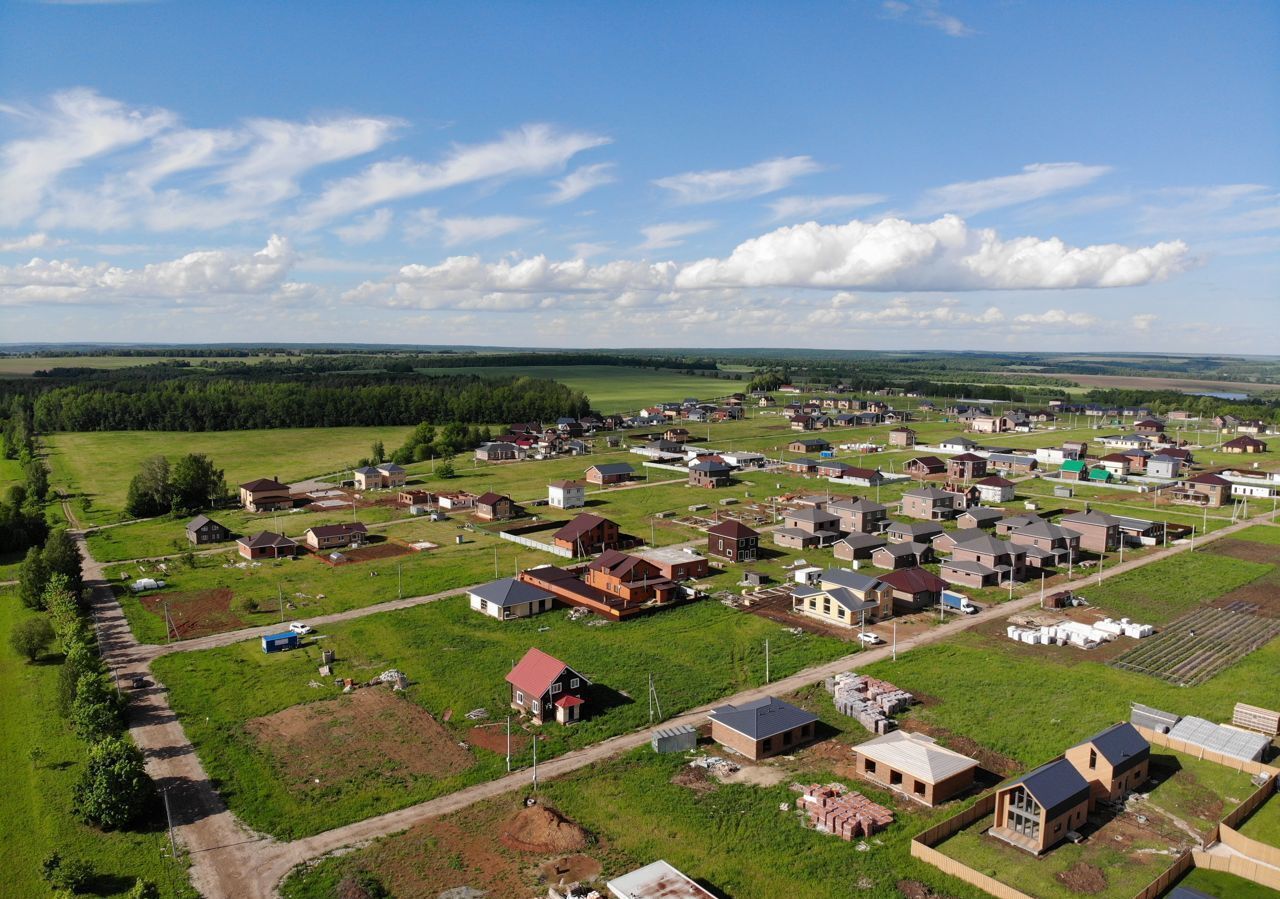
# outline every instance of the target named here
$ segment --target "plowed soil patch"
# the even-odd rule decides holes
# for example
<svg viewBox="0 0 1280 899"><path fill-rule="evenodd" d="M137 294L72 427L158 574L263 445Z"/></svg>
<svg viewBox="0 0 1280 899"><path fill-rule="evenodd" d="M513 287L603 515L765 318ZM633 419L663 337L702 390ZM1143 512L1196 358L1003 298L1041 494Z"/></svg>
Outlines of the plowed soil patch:
<svg viewBox="0 0 1280 899"><path fill-rule="evenodd" d="M185 639L233 630L246 626L246 622L230 609L233 593L228 587L197 591L159 593L139 597L143 608L163 620L167 604L169 619L173 627L175 639Z"/></svg>
<svg viewBox="0 0 1280 899"><path fill-rule="evenodd" d="M467 742L471 745L505 756L507 751L507 735L505 725L495 725L493 726L475 726L468 731ZM510 746L513 756L529 748L530 736L515 728L510 735Z"/></svg>
<svg viewBox="0 0 1280 899"><path fill-rule="evenodd" d="M1208 551L1218 555L1223 555L1233 558L1267 564L1280 564L1280 547L1258 542L1232 539L1228 538L1216 541L1209 546Z"/></svg>
<svg viewBox="0 0 1280 899"><path fill-rule="evenodd" d="M474 762L470 752L459 746L453 735L422 708L385 687L365 688L336 699L304 704L246 722L245 728L273 758L292 788L330 790L336 785L378 777L406 783L415 777L444 777L468 769Z"/></svg>
<svg viewBox="0 0 1280 899"><path fill-rule="evenodd" d="M553 809L540 805L533 805L521 809L504 823L500 836L501 842L510 848L525 852L546 854L560 852L570 852L584 848L587 844L587 834L582 828L565 818Z"/></svg>
<svg viewBox="0 0 1280 899"><path fill-rule="evenodd" d="M1106 889L1107 881L1104 873L1100 868L1086 863L1081 862L1058 874L1056 879L1073 892L1085 895L1097 894Z"/></svg>

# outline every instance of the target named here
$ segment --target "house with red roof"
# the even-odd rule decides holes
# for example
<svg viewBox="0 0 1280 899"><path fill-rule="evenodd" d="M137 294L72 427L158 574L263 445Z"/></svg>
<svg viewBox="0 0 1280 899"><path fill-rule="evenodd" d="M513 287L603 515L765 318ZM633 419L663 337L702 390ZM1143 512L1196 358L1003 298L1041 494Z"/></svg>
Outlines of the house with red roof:
<svg viewBox="0 0 1280 899"><path fill-rule="evenodd" d="M530 648L505 678L512 691L511 707L522 714L528 714L537 725L553 720L561 724L569 724L581 718L590 681L563 662L536 648Z"/></svg>

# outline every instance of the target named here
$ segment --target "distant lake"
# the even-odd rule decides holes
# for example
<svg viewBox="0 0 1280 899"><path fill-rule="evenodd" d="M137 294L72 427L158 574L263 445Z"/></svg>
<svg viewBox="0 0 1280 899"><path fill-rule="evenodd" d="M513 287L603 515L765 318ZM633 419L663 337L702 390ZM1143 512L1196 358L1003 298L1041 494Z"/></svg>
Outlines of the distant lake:
<svg viewBox="0 0 1280 899"><path fill-rule="evenodd" d="M1225 392L1206 391L1196 393L1196 395L1235 401L1241 401L1249 399L1249 395L1245 393Z"/></svg>

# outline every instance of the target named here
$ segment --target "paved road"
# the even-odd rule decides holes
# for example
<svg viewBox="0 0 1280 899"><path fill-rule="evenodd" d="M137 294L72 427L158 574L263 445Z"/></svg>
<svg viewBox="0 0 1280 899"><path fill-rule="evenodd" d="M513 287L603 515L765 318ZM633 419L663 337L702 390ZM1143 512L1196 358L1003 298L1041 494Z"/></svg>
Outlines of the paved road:
<svg viewBox="0 0 1280 899"><path fill-rule="evenodd" d="M148 770L162 788L168 788L178 835L190 853L192 882L204 897L266 899L274 895L279 882L295 865L345 846L382 836L528 785L531 772L522 771L419 804L284 844L249 830L226 808L168 703L166 690L158 683L134 696L129 721L132 735L146 755ZM167 648L139 645L128 628L122 610L102 578L102 566L91 559L81 536L85 579L92 589L92 608L107 663L126 682L135 675L150 675L149 662ZM891 647L863 651L800 672L764 687L748 690L682 714L666 723L699 723L713 706L793 691L830 675L890 657ZM540 777L553 777L586 767L648 742L647 729L624 734L552 759L540 766ZM1040 595L1033 593L969 616L963 616L898 642L898 653L938 642L958 632L1037 604ZM1105 579L1192 549L1188 543L1114 565L1103 573ZM456 590L337 614L314 621L343 620L396 607L407 607L455 594ZM1270 518L1270 513L1224 528L1196 542L1203 545ZM219 646L254 636L243 631L206 638ZM1097 582L1096 572L1058 588L1079 590ZM197 649L196 641L184 641L177 649Z"/></svg>

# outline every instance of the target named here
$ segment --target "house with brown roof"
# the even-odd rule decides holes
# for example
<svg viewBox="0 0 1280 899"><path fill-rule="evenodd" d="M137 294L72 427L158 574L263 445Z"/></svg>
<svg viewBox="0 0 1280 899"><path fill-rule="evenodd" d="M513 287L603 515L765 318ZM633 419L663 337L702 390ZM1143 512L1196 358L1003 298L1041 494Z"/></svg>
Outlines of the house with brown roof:
<svg viewBox="0 0 1280 899"><path fill-rule="evenodd" d="M903 469L904 473L916 477L925 477L933 475L944 474L947 470L947 466L937 456L923 456L911 459L904 463Z"/></svg>
<svg viewBox="0 0 1280 899"><path fill-rule="evenodd" d="M1099 554L1114 551L1119 548L1120 534L1120 522L1116 517L1096 510L1087 510L1062 517L1058 523L1065 528L1080 534L1079 549Z"/></svg>
<svg viewBox="0 0 1280 899"><path fill-rule="evenodd" d="M609 519L589 513L580 513L553 534L553 542L557 547L571 551L576 556L592 555L607 549L617 549L621 542L621 534L619 526Z"/></svg>
<svg viewBox="0 0 1280 899"><path fill-rule="evenodd" d="M967 452L950 457L947 461L947 473L949 477L964 480L983 477L987 470L987 459Z"/></svg>
<svg viewBox="0 0 1280 899"><path fill-rule="evenodd" d="M1220 507L1231 501L1231 482L1218 475L1210 473L1204 473L1181 482L1170 491L1174 503L1213 507Z"/></svg>
<svg viewBox="0 0 1280 899"><path fill-rule="evenodd" d="M202 514L197 516L188 523L185 530L188 541L196 545L203 545L211 543L223 542L231 539L232 533L227 527Z"/></svg>
<svg viewBox="0 0 1280 899"><path fill-rule="evenodd" d="M306 543L313 551L317 551L362 544L366 541L368 533L366 525L359 522L348 522L330 525L314 526L307 529L304 535Z"/></svg>
<svg viewBox="0 0 1280 899"><path fill-rule="evenodd" d="M631 555L614 550L606 550L587 567L585 581L587 585L630 604L640 604L652 601L667 602L677 598L679 589L675 583L662 575L657 566L637 555Z"/></svg>
<svg viewBox="0 0 1280 899"><path fill-rule="evenodd" d="M1250 435L1243 435L1224 442L1220 448L1220 452L1243 454L1263 453L1267 452L1267 443Z"/></svg>
<svg viewBox="0 0 1280 899"><path fill-rule="evenodd" d="M505 678L511 689L511 707L522 714L528 714L536 725L551 720L563 725L580 720L586 704L590 680L554 657L536 648L530 648Z"/></svg>
<svg viewBox="0 0 1280 899"><path fill-rule="evenodd" d="M244 509L251 512L270 511L293 508L294 502L289 486L269 478L261 478L239 485L240 502Z"/></svg>
<svg viewBox="0 0 1280 899"><path fill-rule="evenodd" d="M707 552L713 555L727 559L732 562L747 562L756 560L758 553L760 536L757 531L736 520L729 519L716 524L707 530L708 537Z"/></svg>
<svg viewBox="0 0 1280 899"><path fill-rule="evenodd" d="M908 427L902 426L891 429L888 433L888 445L892 447L905 448L914 447L917 435L916 431Z"/></svg>
<svg viewBox="0 0 1280 899"><path fill-rule="evenodd" d="M942 490L932 486L927 486L908 491L903 494L901 510L903 515L914 518L933 521L946 520L954 517L966 507L964 494Z"/></svg>
<svg viewBox="0 0 1280 899"><path fill-rule="evenodd" d="M977 489L980 503L1000 503L1014 500L1016 493L1016 483L997 475L992 475L977 481L974 485Z"/></svg>
<svg viewBox="0 0 1280 899"><path fill-rule="evenodd" d="M548 483L548 505L552 507L566 509L582 507L586 506L586 488L583 482L575 480L558 480Z"/></svg>
<svg viewBox="0 0 1280 899"><path fill-rule="evenodd" d="M662 577L675 582L689 581L707 577L710 573L709 559L697 553L692 547L660 547L641 550L639 556L655 566Z"/></svg>
<svg viewBox="0 0 1280 899"><path fill-rule="evenodd" d="M264 531L256 534L244 536L237 540L237 551L243 557L250 560L269 558L293 557L300 549L297 543L284 535Z"/></svg>
<svg viewBox="0 0 1280 899"><path fill-rule="evenodd" d="M487 492L475 498L473 507L475 518L485 521L509 520L521 514L522 509L512 501L510 497L492 492Z"/></svg>
<svg viewBox="0 0 1280 899"><path fill-rule="evenodd" d="M916 567L893 570L878 576L878 580L891 588L895 614L903 614L936 607L941 600L941 593L948 585L944 580L923 568Z"/></svg>
<svg viewBox="0 0 1280 899"><path fill-rule="evenodd" d="M831 447L829 442L820 438L804 438L794 440L787 445L787 450L791 452L802 453L817 453L830 450Z"/></svg>

